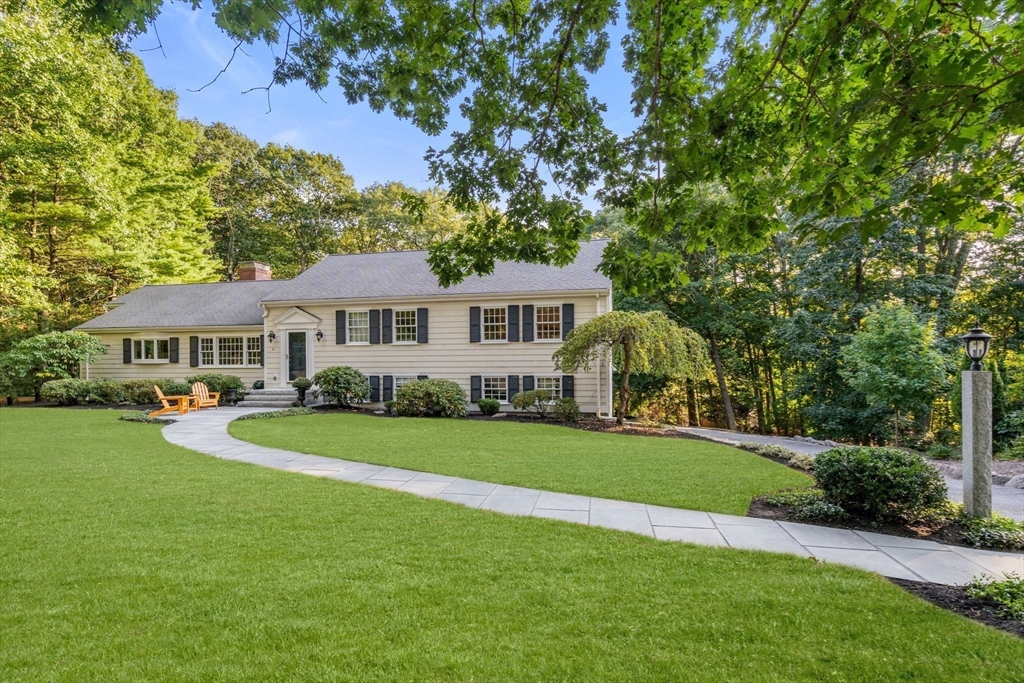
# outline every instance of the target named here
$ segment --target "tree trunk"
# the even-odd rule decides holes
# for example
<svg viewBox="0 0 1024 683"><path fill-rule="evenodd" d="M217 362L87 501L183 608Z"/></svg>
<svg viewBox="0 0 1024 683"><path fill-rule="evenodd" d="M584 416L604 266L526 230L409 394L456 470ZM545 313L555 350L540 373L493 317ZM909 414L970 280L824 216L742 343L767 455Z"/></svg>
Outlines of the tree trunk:
<svg viewBox="0 0 1024 683"><path fill-rule="evenodd" d="M734 413L725 378L724 371L720 357L717 338L714 332L709 332L710 348L720 391L726 415L728 430L736 431L736 422Z"/></svg>
<svg viewBox="0 0 1024 683"><path fill-rule="evenodd" d="M698 424L696 400L696 393L694 387L694 381L687 377L686 382L687 420L689 426L693 426Z"/></svg>
<svg viewBox="0 0 1024 683"><path fill-rule="evenodd" d="M616 419L617 425L622 425L625 417L628 413L628 406L630 398L629 382L631 363L631 343L627 340L623 345L623 366L620 375L619 404Z"/></svg>

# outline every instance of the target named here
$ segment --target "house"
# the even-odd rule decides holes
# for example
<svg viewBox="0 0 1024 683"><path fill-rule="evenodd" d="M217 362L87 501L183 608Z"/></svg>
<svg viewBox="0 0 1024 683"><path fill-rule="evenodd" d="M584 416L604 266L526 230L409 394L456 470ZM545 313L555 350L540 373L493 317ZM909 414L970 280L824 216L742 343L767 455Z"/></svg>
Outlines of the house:
<svg viewBox="0 0 1024 683"><path fill-rule="evenodd" d="M611 365L606 357L588 372L567 376L555 371L550 357L573 327L612 309L611 281L596 270L606 241L582 242L576 261L562 268L517 262L498 262L490 276L473 276L447 289L439 286L422 251L332 255L291 280L272 280L267 265L250 262L240 266L236 281L207 284L145 286L109 302L107 312L77 327L100 338L109 351L84 370L91 377L183 379L187 375L209 372L238 375L247 385L262 380L267 388L286 387L298 377L311 377L323 367L349 365L370 377L373 403L389 400L403 383L422 376L458 381L473 402L486 396L507 403L516 392L540 387L577 400L584 412L611 414Z"/></svg>

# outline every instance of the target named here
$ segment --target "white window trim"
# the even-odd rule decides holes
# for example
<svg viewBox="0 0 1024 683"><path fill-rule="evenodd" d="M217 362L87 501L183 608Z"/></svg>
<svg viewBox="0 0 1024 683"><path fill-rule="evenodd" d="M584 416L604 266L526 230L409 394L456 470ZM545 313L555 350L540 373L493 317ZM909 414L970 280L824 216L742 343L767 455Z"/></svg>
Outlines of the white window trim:
<svg viewBox="0 0 1024 683"><path fill-rule="evenodd" d="M400 374L402 375L394 374L392 376L392 389L393 395L397 395L399 389L398 380L400 378L406 378L410 381L416 381L418 376L417 372L412 374Z"/></svg>
<svg viewBox="0 0 1024 683"><path fill-rule="evenodd" d="M147 336L143 337L132 337L132 363L147 364L166 364L170 363L170 337L162 337ZM147 341L152 341L154 346L154 358L150 359L136 357L135 352L135 341L139 341L143 343L143 355L144 353L144 343ZM157 352L157 341L166 341L168 345L168 358L164 359L156 358Z"/></svg>
<svg viewBox="0 0 1024 683"><path fill-rule="evenodd" d="M260 339L260 335L244 334L229 334L209 336L209 335L199 337L199 365L196 367L207 368L258 368L262 367L259 363L253 364L248 364L248 342L250 338ZM243 364L234 364L226 365L220 363L220 347L219 340L222 338L237 338L242 337L242 354ZM202 359L202 339L213 339L213 344L214 364L203 364Z"/></svg>
<svg viewBox="0 0 1024 683"><path fill-rule="evenodd" d="M563 320L562 318L564 302L554 303L547 302L543 303L539 303L533 302L533 324L534 334L533 343L538 343L542 344L549 343L563 343ZM537 333L539 329L538 322L539 309L542 307L557 307L559 310L559 335L557 339L538 339Z"/></svg>
<svg viewBox="0 0 1024 683"><path fill-rule="evenodd" d="M508 374L497 373L481 374L481 382L480 391L481 399L489 397L486 396L484 387L486 379L492 379L499 378L505 380L505 400L498 399L500 405L510 405L511 403L509 393L508 378Z"/></svg>
<svg viewBox="0 0 1024 683"><path fill-rule="evenodd" d="M370 320L369 309L360 309L356 310L350 310L346 312L346 344L357 345L370 345L370 333L371 327ZM367 341L352 341L351 336L351 331L350 316L355 313L356 314L366 313L367 317Z"/></svg>
<svg viewBox="0 0 1024 683"><path fill-rule="evenodd" d="M485 344L509 344L509 333L508 308L509 304L482 304L480 307L480 343ZM505 339L486 340L485 313L486 309L501 309L505 311Z"/></svg>
<svg viewBox="0 0 1024 683"><path fill-rule="evenodd" d="M403 309L393 309L392 314L392 343L396 345L414 345L418 343L418 313L417 309L401 308ZM413 341L397 341L398 328L397 321L397 315L399 312L406 313L412 312L414 321L413 325L414 337Z"/></svg>
<svg viewBox="0 0 1024 683"><path fill-rule="evenodd" d="M551 405L561 398L563 389L562 384L562 376L555 374L542 374L538 375L534 375L534 384L535 390L539 390L542 388L538 386L538 379L557 379L559 388L557 396L553 396L551 400L544 403L550 405Z"/></svg>

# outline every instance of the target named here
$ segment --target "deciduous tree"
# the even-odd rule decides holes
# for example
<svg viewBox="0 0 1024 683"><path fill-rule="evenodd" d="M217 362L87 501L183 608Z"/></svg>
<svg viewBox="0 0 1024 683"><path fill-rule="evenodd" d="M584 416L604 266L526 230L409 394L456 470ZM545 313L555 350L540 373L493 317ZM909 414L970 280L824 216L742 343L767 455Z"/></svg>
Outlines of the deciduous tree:
<svg viewBox="0 0 1024 683"><path fill-rule="evenodd" d="M686 378L699 378L707 371L707 345L699 335L674 323L661 311L642 313L630 311L612 311L593 318L572 330L552 358L556 368L564 372L588 371L592 363L599 359L602 353L610 353L614 363L620 374L620 381L617 421L620 425L629 413L630 401L629 379L632 371Z"/></svg>

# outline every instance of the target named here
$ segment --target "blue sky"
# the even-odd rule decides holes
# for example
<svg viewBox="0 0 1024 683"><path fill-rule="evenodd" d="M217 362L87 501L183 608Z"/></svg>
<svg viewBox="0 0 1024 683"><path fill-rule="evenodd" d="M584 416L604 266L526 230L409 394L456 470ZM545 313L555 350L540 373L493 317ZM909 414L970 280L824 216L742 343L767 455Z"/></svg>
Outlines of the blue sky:
<svg viewBox="0 0 1024 683"><path fill-rule="evenodd" d="M159 45L153 29L133 41L132 48L144 60L148 73L158 87L174 90L179 96L179 115L209 124L220 120L261 143L274 142L330 154L340 159L360 189L378 181L398 180L420 189L431 186L423 157L429 146L447 146L447 135L432 139L407 122L386 113L376 114L365 104L348 105L337 86L331 86L318 96L301 83L271 89L269 113L266 93L261 90L242 95L242 91L269 84L274 55L269 46L257 43L237 53L229 68L212 84L194 93L212 80L230 59L234 43L216 27L208 8L194 11L179 3L166 3L155 25L164 51L150 49ZM608 105L607 125L622 135L634 127L629 99L631 90L629 77L622 68L621 27L615 33L606 66L592 78L592 94Z"/></svg>

